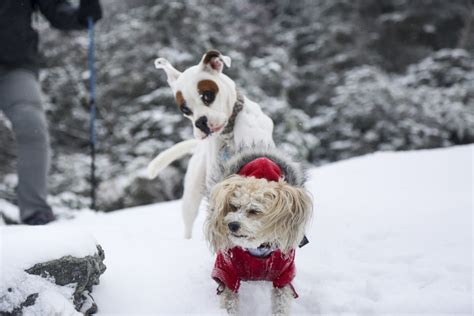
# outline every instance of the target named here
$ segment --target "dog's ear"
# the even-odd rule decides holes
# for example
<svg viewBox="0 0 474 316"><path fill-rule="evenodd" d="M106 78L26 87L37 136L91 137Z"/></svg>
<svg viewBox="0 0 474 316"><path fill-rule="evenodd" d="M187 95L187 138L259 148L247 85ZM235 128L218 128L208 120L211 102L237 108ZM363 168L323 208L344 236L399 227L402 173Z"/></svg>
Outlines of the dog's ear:
<svg viewBox="0 0 474 316"><path fill-rule="evenodd" d="M211 250L215 252L225 249L229 247L229 241L227 235L227 228L224 222L224 217L227 215L231 208L230 199L233 193L238 187L242 185L242 180L240 176L232 176L216 184L212 189L210 194L208 210L208 214L205 225L205 234L209 243Z"/></svg>
<svg viewBox="0 0 474 316"><path fill-rule="evenodd" d="M232 66L231 65L231 59L229 56L225 56L221 54L218 50L210 50L205 54L204 54L201 60L200 65L202 69L211 72L221 73L223 69L224 65L228 67Z"/></svg>
<svg viewBox="0 0 474 316"><path fill-rule="evenodd" d="M167 76L167 81L168 83L172 88L174 83L181 74L182 73L175 68L174 68L169 61L164 58L159 58L154 61L155 68L164 70Z"/></svg>
<svg viewBox="0 0 474 316"><path fill-rule="evenodd" d="M264 219L266 231L272 231L276 239L280 243L278 245L282 252L286 253L292 249L296 248L304 236L306 226L311 218L312 210L312 200L309 194L304 188L292 186L280 179L277 187L272 191L274 202L272 206L272 211L267 214Z"/></svg>

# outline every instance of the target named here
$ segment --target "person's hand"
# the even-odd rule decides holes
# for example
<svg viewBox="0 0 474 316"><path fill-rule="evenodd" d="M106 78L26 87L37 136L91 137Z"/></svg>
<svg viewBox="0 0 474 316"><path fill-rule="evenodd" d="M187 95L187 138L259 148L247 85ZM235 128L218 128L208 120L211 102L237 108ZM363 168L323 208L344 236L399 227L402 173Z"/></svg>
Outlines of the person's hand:
<svg viewBox="0 0 474 316"><path fill-rule="evenodd" d="M88 17L92 17L93 21L95 22L102 18L102 9L99 0L80 0L80 3L78 11L79 19L80 23L84 25L87 25L87 21Z"/></svg>

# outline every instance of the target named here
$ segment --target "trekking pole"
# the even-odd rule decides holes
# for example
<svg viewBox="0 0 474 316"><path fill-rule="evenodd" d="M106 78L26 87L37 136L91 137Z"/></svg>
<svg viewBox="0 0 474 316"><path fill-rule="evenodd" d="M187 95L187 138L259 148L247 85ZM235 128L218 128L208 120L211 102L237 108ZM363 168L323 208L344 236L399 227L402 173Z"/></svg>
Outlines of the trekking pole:
<svg viewBox="0 0 474 316"><path fill-rule="evenodd" d="M96 116L95 93L95 69L94 65L95 61L94 42L94 22L92 17L88 17L88 34L89 40L88 55L89 79L89 99L90 121L90 141L91 163L90 173L91 181L91 189L90 193L91 197L91 209L97 211L96 206L96 184L95 167L96 145Z"/></svg>

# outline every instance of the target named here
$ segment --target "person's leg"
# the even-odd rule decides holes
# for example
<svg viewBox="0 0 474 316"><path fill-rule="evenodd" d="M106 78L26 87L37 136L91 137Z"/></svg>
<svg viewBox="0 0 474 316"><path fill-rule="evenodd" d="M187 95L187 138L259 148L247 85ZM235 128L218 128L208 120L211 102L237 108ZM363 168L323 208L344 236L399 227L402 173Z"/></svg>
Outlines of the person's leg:
<svg viewBox="0 0 474 316"><path fill-rule="evenodd" d="M21 218L24 223L31 224L44 224L54 219L51 209L47 202L47 180L49 169L50 152L49 147L49 138L45 114L41 102L41 94L39 84L33 73L23 70L15 70L3 74L0 78L0 95L3 110L7 118L11 121L17 144L17 161L18 183L17 192Z"/></svg>

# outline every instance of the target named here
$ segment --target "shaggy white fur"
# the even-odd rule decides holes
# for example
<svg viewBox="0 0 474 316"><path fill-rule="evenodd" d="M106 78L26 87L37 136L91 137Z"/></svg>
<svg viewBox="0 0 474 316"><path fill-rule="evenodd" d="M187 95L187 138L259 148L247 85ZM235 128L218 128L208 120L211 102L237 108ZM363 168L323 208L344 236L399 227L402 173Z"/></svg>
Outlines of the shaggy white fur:
<svg viewBox="0 0 474 316"><path fill-rule="evenodd" d="M215 182L210 191L209 197L208 214L205 224L205 234L211 248L215 252L224 252L228 249L239 247L245 249L254 256L260 257L267 256L274 250L279 249L285 255L297 247L304 235L306 227L310 221L312 213L312 200L310 195L304 187L304 174L300 166L285 158L275 150L249 148L244 150L227 162L222 163L219 169L214 175ZM246 177L235 174L246 164L257 157L271 157L281 168L283 177L277 182L253 177ZM289 315L291 303L294 292L290 285L280 288L273 288L272 295L272 314L277 315ZM238 312L239 304L238 294L224 286L221 296L222 305L230 315Z"/></svg>
<svg viewBox="0 0 474 316"><path fill-rule="evenodd" d="M233 175L216 184L212 189L209 201L209 211L206 223L206 236L212 250L216 252L237 246L244 248L257 248L263 244L269 244L279 249L283 252L296 248L304 236L305 228L311 217L312 209L312 202L309 194L303 187L295 187L282 180L277 182L251 177L244 177L237 175ZM228 227L232 223L238 224L239 228L233 231Z"/></svg>

